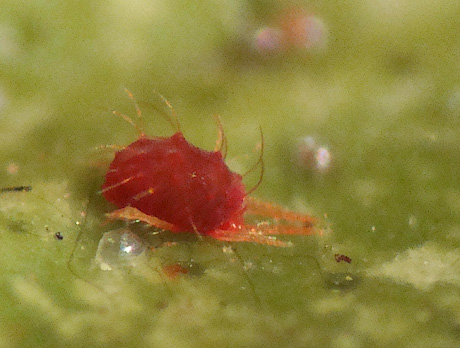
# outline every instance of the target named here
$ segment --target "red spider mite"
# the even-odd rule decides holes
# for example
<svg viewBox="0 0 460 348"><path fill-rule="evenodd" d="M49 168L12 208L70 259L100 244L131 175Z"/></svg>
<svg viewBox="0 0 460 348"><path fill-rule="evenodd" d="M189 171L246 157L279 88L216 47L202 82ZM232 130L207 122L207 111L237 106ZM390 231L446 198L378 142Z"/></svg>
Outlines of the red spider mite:
<svg viewBox="0 0 460 348"><path fill-rule="evenodd" d="M116 111L112 113L118 115L137 129L139 135L137 140L125 147L108 146L118 150L107 172L101 192L105 198L119 208L106 216L111 220L141 221L149 225L174 232L186 232L230 242L252 242L281 247L293 245L277 239L276 235L310 235L314 233L313 226L316 220L312 217L287 210L280 206L253 198L248 195L258 187L263 175L263 137L260 158L256 165L261 165L261 176L255 187L247 192L242 180L243 176L233 172L225 165L226 140L220 120L216 117L218 128L218 137L214 151L203 150L189 143L181 131L176 112L168 101L160 95L172 114L170 122L176 129L176 133L169 137L147 136L140 125L143 119L142 113L132 93L126 90L136 109L139 125L126 115ZM244 224L244 214L271 218L277 223L271 224Z"/></svg>

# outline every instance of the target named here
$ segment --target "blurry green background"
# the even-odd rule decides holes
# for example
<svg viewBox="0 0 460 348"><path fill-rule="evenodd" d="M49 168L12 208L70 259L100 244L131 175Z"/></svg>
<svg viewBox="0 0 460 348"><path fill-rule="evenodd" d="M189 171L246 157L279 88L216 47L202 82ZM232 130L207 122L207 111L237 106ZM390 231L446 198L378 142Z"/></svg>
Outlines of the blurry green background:
<svg viewBox="0 0 460 348"><path fill-rule="evenodd" d="M460 189L458 172L460 124L460 2L447 0L365 1L175 1L147 0L123 1L2 1L0 5L0 187L32 185L32 192L0 193L0 347L50 346L256 347L458 347L460 343ZM104 213L114 209L97 194L113 151L94 148L108 144L126 145L136 139L136 130L110 112L113 108L135 118L135 110L123 87L130 88L143 108L149 135L170 135L173 131L163 117L169 112L155 91L164 95L176 109L186 138L197 146L213 150L217 133L213 113L221 116L230 149L226 160L232 169L243 174L258 160L259 126L263 129L265 172L263 183L253 195L320 217L324 236L287 237L296 247L284 249L261 245L233 244L238 254L228 253L227 243L192 238L178 239L175 246L157 248L102 272L93 262L101 235L123 225L102 225ZM314 18L320 35L315 47L276 42L289 25L299 17ZM179 261L191 266L189 274L171 280L159 269ZM317 167L311 154L320 146L328 150L332 160L325 170ZM335 262L336 252L353 258L351 264ZM308 136L316 143L303 151L299 139ZM249 188L258 180L256 171L244 179ZM263 33L275 33L274 41L264 41ZM164 233L163 241L178 238ZM137 225L141 236L149 232ZM54 238L59 231L65 239Z"/></svg>

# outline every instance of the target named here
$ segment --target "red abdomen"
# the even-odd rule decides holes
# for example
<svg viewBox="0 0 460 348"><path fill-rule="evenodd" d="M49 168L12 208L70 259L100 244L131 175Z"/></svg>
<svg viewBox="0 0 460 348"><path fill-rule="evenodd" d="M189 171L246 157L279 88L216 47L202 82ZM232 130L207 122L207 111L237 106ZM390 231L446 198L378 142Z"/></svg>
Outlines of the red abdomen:
<svg viewBox="0 0 460 348"><path fill-rule="evenodd" d="M122 150L116 153L107 173L105 182L102 187L104 197L119 208L130 206L134 207L146 214L159 218L174 225L177 231L197 231L204 234L219 228L228 228L231 223L241 223L244 210L243 205L245 191L241 175L230 171L223 160L220 152L205 151L194 146L187 142L182 133L179 132L168 138L152 138L142 137Z"/></svg>

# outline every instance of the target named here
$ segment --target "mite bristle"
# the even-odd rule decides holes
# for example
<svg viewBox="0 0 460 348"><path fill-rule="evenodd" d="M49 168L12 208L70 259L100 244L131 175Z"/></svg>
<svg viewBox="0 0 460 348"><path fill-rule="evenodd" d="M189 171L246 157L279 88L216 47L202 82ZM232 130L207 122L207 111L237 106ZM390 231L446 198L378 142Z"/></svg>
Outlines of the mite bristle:
<svg viewBox="0 0 460 348"><path fill-rule="evenodd" d="M143 130L144 129L143 125L144 123L141 109L140 108L136 99L131 91L124 87L125 92L127 93L129 98L132 100L135 107L136 112L140 125L141 126L136 126L136 127L140 133L141 136L145 135L145 134Z"/></svg>
<svg viewBox="0 0 460 348"><path fill-rule="evenodd" d="M98 194L102 194L115 188L123 185L127 183L133 179L137 177L138 176L132 176L130 177L125 179L120 182L117 183L104 188L104 189L98 191Z"/></svg>
<svg viewBox="0 0 460 348"><path fill-rule="evenodd" d="M143 191L139 193L134 196L133 195L133 200L138 201L143 198L154 194L154 188L150 188L147 190Z"/></svg>
<svg viewBox="0 0 460 348"><path fill-rule="evenodd" d="M190 223L193 229L194 234L197 236L198 240L202 241L203 240L203 236L202 235L198 230L193 220L189 211L189 208L187 208L188 213L189 215Z"/></svg>
<svg viewBox="0 0 460 348"><path fill-rule="evenodd" d="M112 114L116 115L120 117L127 122L137 130L139 134L139 136L143 136L145 135L141 128L128 116L115 110L112 110Z"/></svg>
<svg viewBox="0 0 460 348"><path fill-rule="evenodd" d="M260 155L259 159L243 176L243 177L250 173L257 168L258 164L259 165L261 166L261 170L259 179L255 186L251 188L247 193L246 191L246 196L247 196L256 190L260 185L263 179L264 173L264 163L263 159L264 151L264 140L262 128L260 126L261 144L260 151Z"/></svg>
<svg viewBox="0 0 460 348"><path fill-rule="evenodd" d="M227 153L227 141L223 127L219 116L218 115L214 115L218 128L218 137L216 141L216 145L214 151L217 152L221 152L223 159L225 160Z"/></svg>
<svg viewBox="0 0 460 348"><path fill-rule="evenodd" d="M244 268L244 262L242 258L238 252L236 248L233 248L233 252L234 254L237 258L239 262L243 267L242 266L244 276L246 280L249 285L251 292L253 296L254 300L258 306L262 306L262 302L260 298L257 294L255 287L249 276Z"/></svg>
<svg viewBox="0 0 460 348"><path fill-rule="evenodd" d="M181 129L179 121L177 114L175 110L169 101L161 94L155 90L154 89L154 93L158 95L166 105L169 109L171 111L172 117L171 124L176 128L177 132L181 132Z"/></svg>

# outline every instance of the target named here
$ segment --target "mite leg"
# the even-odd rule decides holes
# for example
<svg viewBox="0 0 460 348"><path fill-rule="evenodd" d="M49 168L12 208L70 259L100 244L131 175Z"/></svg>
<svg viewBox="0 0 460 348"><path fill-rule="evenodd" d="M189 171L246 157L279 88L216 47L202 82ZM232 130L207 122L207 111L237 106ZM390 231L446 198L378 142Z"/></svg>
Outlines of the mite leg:
<svg viewBox="0 0 460 348"><path fill-rule="evenodd" d="M130 222L140 221L152 226L165 230L169 230L170 231L174 230L174 226L167 222L146 214L133 207L124 207L126 208L119 209L105 215L110 220L122 220Z"/></svg>
<svg viewBox="0 0 460 348"><path fill-rule="evenodd" d="M285 224L269 224L261 223L263 224L258 224L256 228L259 234L264 235L270 236L281 235L305 235L322 234L321 230L317 230L311 225L307 225L301 226L303 225Z"/></svg>
<svg viewBox="0 0 460 348"><path fill-rule="evenodd" d="M290 247L294 245L290 242L284 242L272 236L263 234L258 230L257 226L239 226L237 230L216 230L209 233L209 236L221 241L232 242L248 242L279 247Z"/></svg>
<svg viewBox="0 0 460 348"><path fill-rule="evenodd" d="M304 225L304 227L312 227L317 221L314 217L290 211L278 205L271 203L259 200L252 197L246 196L245 198L246 208L246 212L252 215L265 216L270 217L276 220L284 220L290 222L300 223ZM298 234L296 233L286 233L289 234Z"/></svg>

